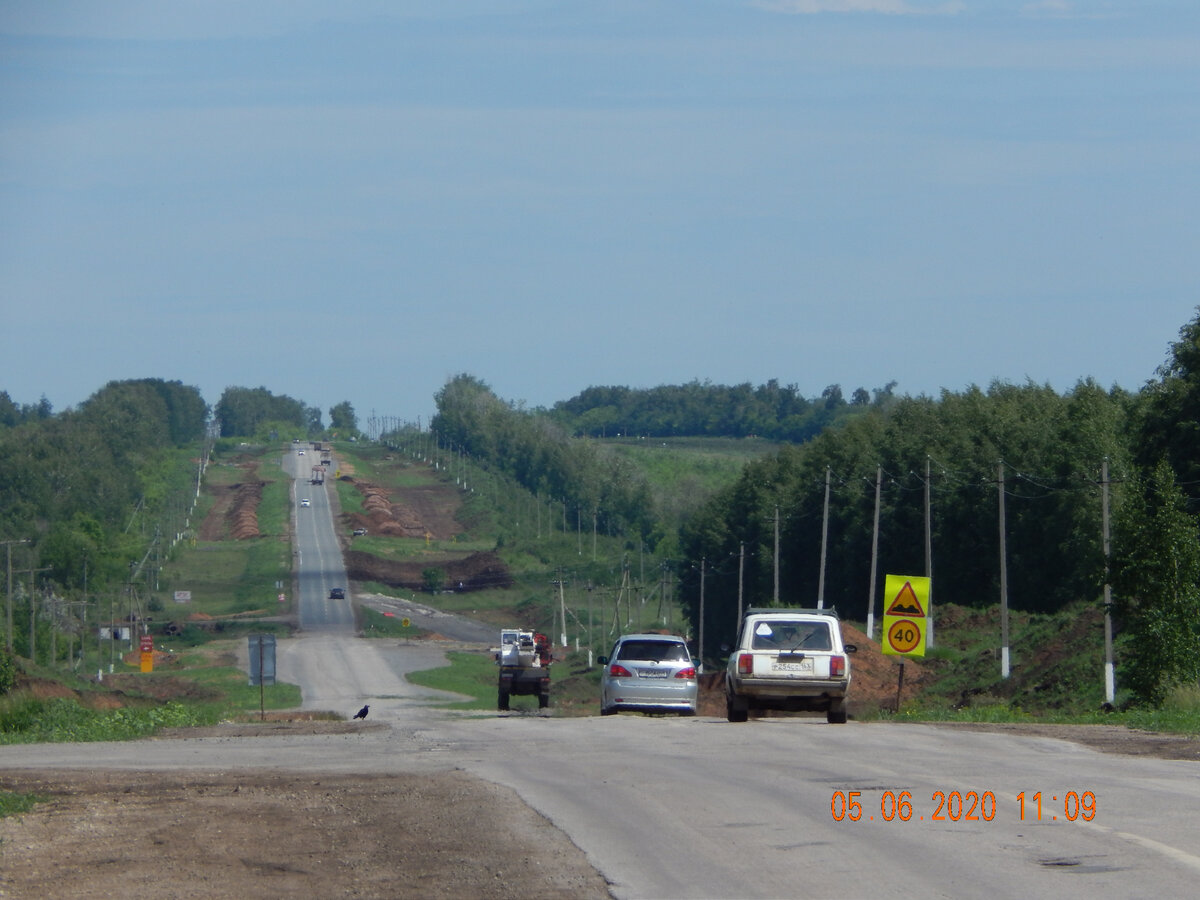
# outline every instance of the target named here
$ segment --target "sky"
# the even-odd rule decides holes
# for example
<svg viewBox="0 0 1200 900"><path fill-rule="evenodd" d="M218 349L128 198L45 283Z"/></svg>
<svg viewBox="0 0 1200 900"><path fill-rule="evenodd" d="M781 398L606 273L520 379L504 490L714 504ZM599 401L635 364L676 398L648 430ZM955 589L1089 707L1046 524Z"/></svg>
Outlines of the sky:
<svg viewBox="0 0 1200 900"><path fill-rule="evenodd" d="M227 387L264 387L323 409L350 400L364 429L369 419L429 422L436 392L454 375L469 372L513 404L547 408L594 385L786 383L815 398L829 385L919 395L1030 381L1067 391L1085 378L1135 391L1151 379L1200 303L1200 4L1159 0L607 0L433 0L418 2L291 0L3 0L0 4L0 388L21 405L47 398L57 412L81 403L111 380L148 377L193 384L214 405Z"/></svg>

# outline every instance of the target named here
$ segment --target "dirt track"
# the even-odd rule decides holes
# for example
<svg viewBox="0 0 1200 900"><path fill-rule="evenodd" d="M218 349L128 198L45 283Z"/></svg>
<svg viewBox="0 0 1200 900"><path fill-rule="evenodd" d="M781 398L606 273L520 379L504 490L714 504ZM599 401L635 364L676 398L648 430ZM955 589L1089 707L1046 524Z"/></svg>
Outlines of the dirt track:
<svg viewBox="0 0 1200 900"><path fill-rule="evenodd" d="M27 814L0 820L0 897L105 897L150 896L179 898L312 897L435 898L490 897L609 897L607 884L565 836L506 789L455 771L432 775L320 776L280 773L151 773L54 771L0 775L0 788L37 793L50 799Z"/></svg>

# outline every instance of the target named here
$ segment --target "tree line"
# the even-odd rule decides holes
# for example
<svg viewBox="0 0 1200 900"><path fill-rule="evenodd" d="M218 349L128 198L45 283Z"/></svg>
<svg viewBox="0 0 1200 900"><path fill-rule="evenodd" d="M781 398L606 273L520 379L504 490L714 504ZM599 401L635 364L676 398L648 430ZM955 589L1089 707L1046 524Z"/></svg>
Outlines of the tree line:
<svg viewBox="0 0 1200 900"><path fill-rule="evenodd" d="M0 425L0 523L0 540L26 542L15 546L14 559L40 571L37 582L51 582L63 589L80 589L86 580L95 588L122 579L130 559L141 556L146 539L140 527L133 528L135 517L154 522L183 521L185 498L194 491L197 463L194 457L207 428L208 408L197 389L172 380L148 379L110 382L73 410L26 418L14 425Z"/></svg>
<svg viewBox="0 0 1200 900"><path fill-rule="evenodd" d="M730 386L694 380L682 385L664 385L646 389L612 386L589 387L575 397L555 404L546 414L569 433L578 436L607 437L623 434L656 437L682 436L737 437L755 436L773 440L803 443L825 430L870 408L886 406L892 399L896 381L870 393L858 387L847 402L839 384L827 386L819 398L805 398L794 384L782 386L774 379L756 387L748 383Z"/></svg>

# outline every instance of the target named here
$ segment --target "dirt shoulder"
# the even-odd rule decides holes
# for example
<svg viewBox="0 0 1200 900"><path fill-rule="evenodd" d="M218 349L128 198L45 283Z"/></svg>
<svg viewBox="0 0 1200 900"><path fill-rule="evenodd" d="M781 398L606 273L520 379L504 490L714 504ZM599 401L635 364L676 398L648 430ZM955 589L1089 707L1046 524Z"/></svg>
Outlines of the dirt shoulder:
<svg viewBox="0 0 1200 900"><path fill-rule="evenodd" d="M1071 741L1100 752L1162 759L1200 761L1200 739L1194 736L1138 731L1119 726L1097 725L1068 725L1009 723L930 723L942 727L1024 736L1043 737Z"/></svg>
<svg viewBox="0 0 1200 900"><path fill-rule="evenodd" d="M0 789L34 793L48 799L27 813L0 820L0 897L168 896L178 898L365 897L372 898L550 897L609 898L608 884L567 837L508 790L457 771L432 775L320 776L287 773L127 772L0 772Z"/></svg>

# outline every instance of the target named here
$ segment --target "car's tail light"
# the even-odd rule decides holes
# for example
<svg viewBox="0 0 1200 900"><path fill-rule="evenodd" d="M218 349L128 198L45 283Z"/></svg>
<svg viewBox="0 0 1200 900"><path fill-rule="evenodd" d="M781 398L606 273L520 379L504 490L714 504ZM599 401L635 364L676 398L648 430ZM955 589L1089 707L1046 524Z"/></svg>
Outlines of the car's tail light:
<svg viewBox="0 0 1200 900"><path fill-rule="evenodd" d="M839 677L845 674L846 661L844 656L838 655L830 656L830 673L831 677Z"/></svg>
<svg viewBox="0 0 1200 900"><path fill-rule="evenodd" d="M753 654L747 653L739 654L738 663L738 670L739 674L746 675L752 674L753 670Z"/></svg>
<svg viewBox="0 0 1200 900"><path fill-rule="evenodd" d="M631 672L622 666L614 663L610 666L609 673L610 677L633 677Z"/></svg>
<svg viewBox="0 0 1200 900"><path fill-rule="evenodd" d="M696 678L696 671L694 667L688 667L680 670L674 677L680 679L687 679L691 680Z"/></svg>

